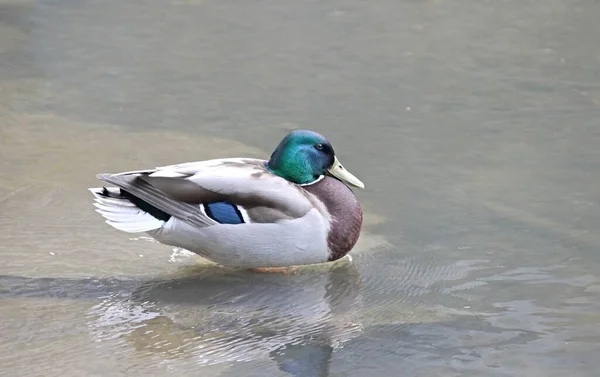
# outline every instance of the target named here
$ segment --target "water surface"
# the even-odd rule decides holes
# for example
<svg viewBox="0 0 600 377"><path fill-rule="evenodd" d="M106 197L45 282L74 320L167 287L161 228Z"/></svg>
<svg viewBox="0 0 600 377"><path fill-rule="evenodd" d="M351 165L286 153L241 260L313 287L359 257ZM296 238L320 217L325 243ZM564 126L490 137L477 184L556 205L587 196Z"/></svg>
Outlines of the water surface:
<svg viewBox="0 0 600 377"><path fill-rule="evenodd" d="M588 0L480 2L416 1L235 2L225 1L0 1L0 256L0 371L10 376L189 375L218 376L396 376L398 368L408 376L596 376L600 338L600 222L598 180L600 173L600 56L597 49L600 5ZM87 187L98 185L94 174L226 156L267 157L284 133L298 127L316 129L330 138L342 162L368 186L358 194L367 216L364 233L350 263L304 270L295 275L263 275L217 268L188 253L113 230L93 211Z"/></svg>

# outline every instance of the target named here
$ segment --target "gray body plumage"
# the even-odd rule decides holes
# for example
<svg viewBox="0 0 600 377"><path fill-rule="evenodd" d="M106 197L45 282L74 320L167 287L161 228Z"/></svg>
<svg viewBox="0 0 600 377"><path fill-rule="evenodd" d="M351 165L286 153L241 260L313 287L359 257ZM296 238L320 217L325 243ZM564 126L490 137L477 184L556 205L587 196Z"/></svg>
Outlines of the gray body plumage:
<svg viewBox="0 0 600 377"><path fill-rule="evenodd" d="M232 158L188 163L141 171L98 175L99 179L118 188L90 189L96 198L96 207L111 226L126 232L146 232L161 243L184 248L222 265L250 268L261 267L278 267L319 263L338 259L347 253L357 241L362 223L362 211L352 191L337 179L327 176L322 177L313 184L300 186L271 173L265 166L265 160ZM208 215L201 204L221 201L234 204L244 220L242 224L220 224ZM142 210L121 194L119 188L171 216L164 222Z"/></svg>

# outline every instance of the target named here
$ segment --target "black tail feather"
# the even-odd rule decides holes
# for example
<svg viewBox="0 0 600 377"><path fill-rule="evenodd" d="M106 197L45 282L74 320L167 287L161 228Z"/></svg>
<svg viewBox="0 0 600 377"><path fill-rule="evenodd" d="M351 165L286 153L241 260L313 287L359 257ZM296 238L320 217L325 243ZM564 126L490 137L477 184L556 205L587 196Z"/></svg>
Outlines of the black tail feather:
<svg viewBox="0 0 600 377"><path fill-rule="evenodd" d="M167 222L171 217L171 215L153 206L145 201L122 189L120 189L120 193L122 197L126 198L143 211L148 213L154 217L160 220Z"/></svg>
<svg viewBox="0 0 600 377"><path fill-rule="evenodd" d="M126 199L133 203L136 207L145 212L160 220L167 222L171 217L171 215L153 206L145 201L122 189L120 189L118 196L114 192L110 192L106 187L103 187L101 192L97 193L100 195L106 197L113 198Z"/></svg>

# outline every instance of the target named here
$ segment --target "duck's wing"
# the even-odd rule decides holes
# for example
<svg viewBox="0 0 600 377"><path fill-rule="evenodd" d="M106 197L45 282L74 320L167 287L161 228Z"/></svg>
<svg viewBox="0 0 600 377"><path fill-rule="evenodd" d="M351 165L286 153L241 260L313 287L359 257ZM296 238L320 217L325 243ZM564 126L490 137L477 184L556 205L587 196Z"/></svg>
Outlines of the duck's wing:
<svg viewBox="0 0 600 377"><path fill-rule="evenodd" d="M257 223L274 222L284 219L300 218L314 207L306 192L299 187L268 171L264 160L243 158L231 158L187 163L160 167L154 169L113 174L101 174L97 176L102 181L115 185L155 207L173 216L196 226L205 226L220 223L240 223L253 222Z"/></svg>

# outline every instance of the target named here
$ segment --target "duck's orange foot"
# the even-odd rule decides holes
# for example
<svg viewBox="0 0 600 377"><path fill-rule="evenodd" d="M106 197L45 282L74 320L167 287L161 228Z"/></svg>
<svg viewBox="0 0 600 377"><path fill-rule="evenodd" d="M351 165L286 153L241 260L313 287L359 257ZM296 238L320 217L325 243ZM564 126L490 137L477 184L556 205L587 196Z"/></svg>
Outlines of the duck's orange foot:
<svg viewBox="0 0 600 377"><path fill-rule="evenodd" d="M256 272L267 273L275 273L290 274L294 274L298 271L298 267L265 267L263 268L255 268L252 270Z"/></svg>

